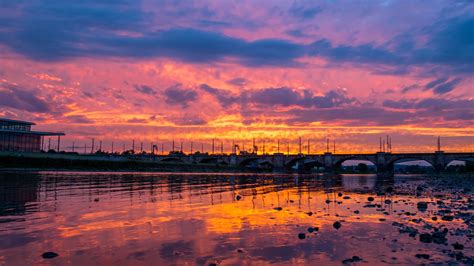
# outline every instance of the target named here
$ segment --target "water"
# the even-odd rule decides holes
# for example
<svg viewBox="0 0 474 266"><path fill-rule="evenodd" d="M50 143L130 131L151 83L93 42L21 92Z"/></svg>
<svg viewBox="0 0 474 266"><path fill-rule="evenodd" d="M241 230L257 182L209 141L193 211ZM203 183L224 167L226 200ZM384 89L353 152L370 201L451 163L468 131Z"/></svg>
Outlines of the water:
<svg viewBox="0 0 474 266"><path fill-rule="evenodd" d="M221 265L300 265L305 264L340 265L342 261L358 256L366 264L411 264L460 261L468 263L474 251L472 243L472 193L467 189L432 189L443 183L431 184L424 177L404 176L384 178L373 175L343 175L206 174L38 172L10 172L0 174L0 265L62 264L89 265L208 265L214 263ZM419 242L420 233L432 233L435 228L450 229L443 244ZM445 221L441 219L445 209L452 209L453 221ZM52 259L41 258L44 252L56 252L59 256ZM417 210L418 201L428 201L428 210ZM456 242L463 245L462 250L452 247ZM338 220L342 227L336 230L333 225ZM416 189L421 184L425 186L422 192ZM410 236L410 230L416 230L417 234ZM445 206L436 201L441 199L445 201ZM368 197L375 197L373 202L368 201Z"/></svg>

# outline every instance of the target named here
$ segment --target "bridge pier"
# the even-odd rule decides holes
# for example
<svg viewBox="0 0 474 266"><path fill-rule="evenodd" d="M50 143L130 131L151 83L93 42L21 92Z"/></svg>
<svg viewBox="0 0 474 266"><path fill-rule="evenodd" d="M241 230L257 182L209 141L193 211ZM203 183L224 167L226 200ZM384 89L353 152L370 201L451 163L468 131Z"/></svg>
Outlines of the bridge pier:
<svg viewBox="0 0 474 266"><path fill-rule="evenodd" d="M386 153L384 152L377 152L375 158L376 156L376 162L377 172L380 173L387 172L385 171L390 170L387 164L386 155Z"/></svg>
<svg viewBox="0 0 474 266"><path fill-rule="evenodd" d="M235 154L231 154L229 160L229 165L234 166L238 165L237 155Z"/></svg>
<svg viewBox="0 0 474 266"><path fill-rule="evenodd" d="M329 152L325 152L327 153L324 153L324 166L325 172L330 172L334 170L334 165L332 155L333 154Z"/></svg>
<svg viewBox="0 0 474 266"><path fill-rule="evenodd" d="M279 169L283 169L285 166L285 156L282 154L274 154L276 155L272 156L271 161L273 165L274 168Z"/></svg>
<svg viewBox="0 0 474 266"><path fill-rule="evenodd" d="M434 160L434 164L433 166L436 172L441 172L445 169L446 165L445 154L444 156L444 151L436 151L435 153Z"/></svg>

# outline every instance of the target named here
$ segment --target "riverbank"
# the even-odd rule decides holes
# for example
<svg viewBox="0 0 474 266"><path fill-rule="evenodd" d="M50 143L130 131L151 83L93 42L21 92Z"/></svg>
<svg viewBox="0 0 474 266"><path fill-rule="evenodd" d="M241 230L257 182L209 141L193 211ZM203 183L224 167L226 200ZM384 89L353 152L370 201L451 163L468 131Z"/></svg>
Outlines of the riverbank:
<svg viewBox="0 0 474 266"><path fill-rule="evenodd" d="M220 164L193 164L181 162L155 162L152 160L147 160L123 157L119 157L88 155L60 154L38 153L0 153L0 170L20 170L18 169L30 170L85 171L126 171L149 172L241 172L250 171L250 169Z"/></svg>

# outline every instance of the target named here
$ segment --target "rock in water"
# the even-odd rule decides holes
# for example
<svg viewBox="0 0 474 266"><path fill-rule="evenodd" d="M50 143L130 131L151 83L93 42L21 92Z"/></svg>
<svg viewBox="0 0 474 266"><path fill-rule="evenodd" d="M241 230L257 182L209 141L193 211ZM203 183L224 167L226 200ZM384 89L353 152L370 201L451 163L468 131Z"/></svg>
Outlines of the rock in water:
<svg viewBox="0 0 474 266"><path fill-rule="evenodd" d="M368 197L367 201L368 200L370 202L374 201L374 198L372 197Z"/></svg>
<svg viewBox="0 0 474 266"><path fill-rule="evenodd" d="M51 259L56 257L59 256L57 253L53 252L46 252L42 254L42 257L45 259Z"/></svg>
<svg viewBox="0 0 474 266"><path fill-rule="evenodd" d="M442 220L447 221L453 221L454 217L449 215L446 215L442 217Z"/></svg>
<svg viewBox="0 0 474 266"><path fill-rule="evenodd" d="M299 233L298 236L299 239L305 239L306 237L305 233Z"/></svg>
<svg viewBox="0 0 474 266"><path fill-rule="evenodd" d="M336 221L333 225L333 226L335 229L339 229L342 225L340 222Z"/></svg>
<svg viewBox="0 0 474 266"><path fill-rule="evenodd" d="M415 255L417 258L424 259L429 259L430 257L430 255L426 254L417 254Z"/></svg>
<svg viewBox="0 0 474 266"><path fill-rule="evenodd" d="M350 263L362 261L362 259L361 258L357 256L353 256L352 258L343 260L342 263L345 264L350 264Z"/></svg>
<svg viewBox="0 0 474 266"><path fill-rule="evenodd" d="M420 211L426 211L428 207L428 203L426 202L418 202L417 205L417 209Z"/></svg>
<svg viewBox="0 0 474 266"><path fill-rule="evenodd" d="M432 238L431 234L423 233L425 234L420 234L419 238L420 242L426 243L430 243L432 242Z"/></svg>

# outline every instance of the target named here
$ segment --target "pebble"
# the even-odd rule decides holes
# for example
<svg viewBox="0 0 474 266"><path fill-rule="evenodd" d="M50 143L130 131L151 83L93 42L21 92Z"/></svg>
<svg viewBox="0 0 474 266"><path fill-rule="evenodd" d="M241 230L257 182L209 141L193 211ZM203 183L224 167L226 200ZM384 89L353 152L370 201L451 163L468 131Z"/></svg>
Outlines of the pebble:
<svg viewBox="0 0 474 266"><path fill-rule="evenodd" d="M306 238L306 234L304 233L299 233L298 236L299 239L305 239Z"/></svg>
<svg viewBox="0 0 474 266"><path fill-rule="evenodd" d="M374 201L374 198L373 197L369 197L366 199L370 202Z"/></svg>
<svg viewBox="0 0 474 266"><path fill-rule="evenodd" d="M464 246L461 244L457 242L453 244L452 245L455 250L460 250L464 249Z"/></svg>
<svg viewBox="0 0 474 266"><path fill-rule="evenodd" d="M42 254L42 258L47 259L51 259L56 257L59 256L57 253L53 252L46 252Z"/></svg>
<svg viewBox="0 0 474 266"><path fill-rule="evenodd" d="M431 243L433 239L431 235L432 234L423 233L425 234L420 234L419 238L420 242L427 243Z"/></svg>
<svg viewBox="0 0 474 266"><path fill-rule="evenodd" d="M361 258L357 256L353 256L352 258L343 260L342 263L345 264L356 262L362 261L362 258Z"/></svg>
<svg viewBox="0 0 474 266"><path fill-rule="evenodd" d="M426 211L428 207L428 203L426 202L418 202L417 205L417 209L420 211Z"/></svg>
<svg viewBox="0 0 474 266"><path fill-rule="evenodd" d="M426 254L417 254L415 255L417 258L424 259L429 259L430 257L430 255Z"/></svg>
<svg viewBox="0 0 474 266"><path fill-rule="evenodd" d="M340 222L336 221L333 225L333 226L335 229L339 229L342 225Z"/></svg>
<svg viewBox="0 0 474 266"><path fill-rule="evenodd" d="M452 216L446 215L441 218L443 221L453 221L454 217Z"/></svg>

